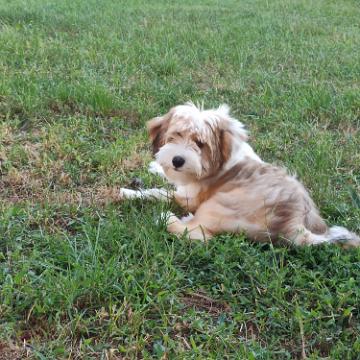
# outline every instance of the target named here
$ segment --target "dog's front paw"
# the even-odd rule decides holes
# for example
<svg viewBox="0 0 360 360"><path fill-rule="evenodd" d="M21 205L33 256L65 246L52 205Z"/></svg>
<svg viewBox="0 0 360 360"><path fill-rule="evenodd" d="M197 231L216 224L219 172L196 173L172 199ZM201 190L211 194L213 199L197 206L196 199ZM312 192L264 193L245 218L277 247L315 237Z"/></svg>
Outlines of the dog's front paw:
<svg viewBox="0 0 360 360"><path fill-rule="evenodd" d="M169 211L165 212L162 212L160 215L159 220L158 218L158 223L164 223L168 225L178 220L178 217L177 219L176 215Z"/></svg>
<svg viewBox="0 0 360 360"><path fill-rule="evenodd" d="M164 171L161 165L159 165L156 161L152 161L149 165L148 170L151 173L163 177L165 176Z"/></svg>
<svg viewBox="0 0 360 360"><path fill-rule="evenodd" d="M119 193L119 198L122 199L133 199L138 197L138 191L130 189L124 188L120 188Z"/></svg>

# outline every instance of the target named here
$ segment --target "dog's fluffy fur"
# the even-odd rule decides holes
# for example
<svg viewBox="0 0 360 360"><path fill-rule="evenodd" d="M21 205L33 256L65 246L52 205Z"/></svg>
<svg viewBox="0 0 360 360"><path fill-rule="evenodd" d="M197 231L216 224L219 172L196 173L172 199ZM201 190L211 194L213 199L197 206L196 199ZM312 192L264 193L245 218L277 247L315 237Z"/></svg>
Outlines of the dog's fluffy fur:
<svg viewBox="0 0 360 360"><path fill-rule="evenodd" d="M194 215L182 220L172 214L167 214L168 231L178 235L186 233L189 238L206 240L216 234L224 232L245 232L248 237L256 241L289 241L297 245L309 245L327 242L340 242L347 246L360 246L360 238L343 227L333 227L329 229L321 217L314 203L301 183L283 169L264 162L257 156L247 141L247 133L242 123L230 116L228 105L221 105L218 109L204 110L190 103L172 108L166 115L149 120L148 127L156 162L151 164L151 170L164 176L176 189L174 196L176 201L185 209ZM169 194L163 189L151 189L140 191L122 189L121 193L124 198L145 197L155 197L159 199L169 199ZM181 157L185 162L178 167L174 166L174 157Z"/></svg>

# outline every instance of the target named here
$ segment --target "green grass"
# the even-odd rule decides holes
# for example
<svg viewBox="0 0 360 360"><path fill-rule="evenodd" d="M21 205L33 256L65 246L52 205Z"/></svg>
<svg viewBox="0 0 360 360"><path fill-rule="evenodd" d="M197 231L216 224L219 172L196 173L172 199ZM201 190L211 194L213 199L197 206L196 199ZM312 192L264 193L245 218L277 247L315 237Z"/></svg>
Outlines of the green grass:
<svg viewBox="0 0 360 360"><path fill-rule="evenodd" d="M175 238L166 232L164 224L156 224L157 215L168 206L151 202L117 202L114 193L119 186L128 186L134 176L140 177L147 186L160 186L162 181L146 172L151 157L145 126L147 120L184 101L203 101L207 107L227 102L236 116L249 127L253 147L265 160L284 165L297 174L309 189L328 222L346 226L360 233L359 191L360 187L360 53L359 4L357 0L235 1L170 1L0 0L0 358L73 359L145 358L164 359L297 359L305 354L312 359L357 359L360 352L360 252L328 246L296 249L252 244L242 236L222 235L206 244Z"/></svg>

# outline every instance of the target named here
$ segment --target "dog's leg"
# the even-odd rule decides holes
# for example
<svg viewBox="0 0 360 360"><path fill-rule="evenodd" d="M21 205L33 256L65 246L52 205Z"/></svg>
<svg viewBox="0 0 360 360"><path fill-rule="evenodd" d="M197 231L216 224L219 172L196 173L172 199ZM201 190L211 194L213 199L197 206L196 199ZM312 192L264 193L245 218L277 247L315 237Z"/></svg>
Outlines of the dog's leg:
<svg viewBox="0 0 360 360"><path fill-rule="evenodd" d="M205 241L211 238L212 234L204 227L201 224L196 217L196 215L190 218L183 221L173 214L169 212L162 216L166 218L168 231L175 234L179 236L185 233L192 240L200 240Z"/></svg>
<svg viewBox="0 0 360 360"><path fill-rule="evenodd" d="M160 177L164 178L166 177L163 169L161 165L160 165L155 161L151 161L149 165L148 170L151 173L160 176Z"/></svg>
<svg viewBox="0 0 360 360"><path fill-rule="evenodd" d="M134 190L125 188L121 188L120 191L120 197L123 199L152 199L164 201L169 201L171 200L173 196L172 192L162 188L160 189L153 188L153 189Z"/></svg>
<svg viewBox="0 0 360 360"><path fill-rule="evenodd" d="M173 192L162 188L158 189L157 188L147 189L140 189L136 190L124 188L120 188L120 195L119 193L121 199L139 199L137 198L146 199L153 199L163 201L170 201L174 196ZM148 171L159 176L165 178L165 174L162 167L156 162L152 161L149 165Z"/></svg>

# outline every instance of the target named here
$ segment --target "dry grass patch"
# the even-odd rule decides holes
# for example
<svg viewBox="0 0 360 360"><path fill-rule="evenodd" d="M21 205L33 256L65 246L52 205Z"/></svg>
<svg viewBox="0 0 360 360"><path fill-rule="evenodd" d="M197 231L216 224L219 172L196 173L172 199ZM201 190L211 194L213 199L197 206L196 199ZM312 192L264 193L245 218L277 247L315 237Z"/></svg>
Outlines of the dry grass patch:
<svg viewBox="0 0 360 360"><path fill-rule="evenodd" d="M19 360L23 359L28 358L30 357L30 353L29 350L27 350L19 346L13 344L9 342L6 342L0 341L0 360Z"/></svg>
<svg viewBox="0 0 360 360"><path fill-rule="evenodd" d="M225 313L229 313L231 310L230 306L225 302L216 300L210 297L203 291L199 291L197 292L187 293L182 296L180 300L184 304L186 308L193 308L197 310L205 311L212 316L219 316Z"/></svg>

